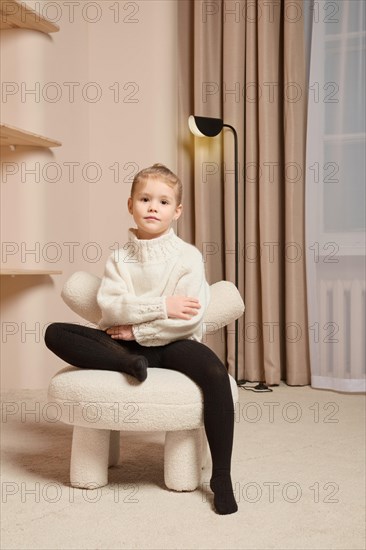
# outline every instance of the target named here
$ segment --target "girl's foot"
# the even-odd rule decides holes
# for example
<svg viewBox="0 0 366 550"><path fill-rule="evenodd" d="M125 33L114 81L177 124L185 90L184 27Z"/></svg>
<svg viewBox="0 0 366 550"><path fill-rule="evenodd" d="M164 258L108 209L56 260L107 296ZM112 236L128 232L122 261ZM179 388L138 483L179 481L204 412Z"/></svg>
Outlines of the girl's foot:
<svg viewBox="0 0 366 550"><path fill-rule="evenodd" d="M234 513L238 510L238 507L234 496L230 474L221 474L217 475L213 475L210 482L210 486L214 494L214 503L216 510L220 515L224 515Z"/></svg>
<svg viewBox="0 0 366 550"><path fill-rule="evenodd" d="M142 383L147 377L147 373L148 361L144 356L135 355L127 356L123 364L124 369L123 372L130 374L136 378Z"/></svg>

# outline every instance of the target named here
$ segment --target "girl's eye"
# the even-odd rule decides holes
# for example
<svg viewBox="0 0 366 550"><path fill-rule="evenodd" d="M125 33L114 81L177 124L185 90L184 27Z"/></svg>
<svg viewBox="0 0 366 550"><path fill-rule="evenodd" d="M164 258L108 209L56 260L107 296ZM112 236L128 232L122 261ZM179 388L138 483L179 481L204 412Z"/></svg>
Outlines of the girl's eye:
<svg viewBox="0 0 366 550"><path fill-rule="evenodd" d="M165 200L163 200L162 202L161 200L162 204L167 205L169 204L169 202Z"/></svg>
<svg viewBox="0 0 366 550"><path fill-rule="evenodd" d="M144 197L141 199L143 202L148 202L148 198Z"/></svg>

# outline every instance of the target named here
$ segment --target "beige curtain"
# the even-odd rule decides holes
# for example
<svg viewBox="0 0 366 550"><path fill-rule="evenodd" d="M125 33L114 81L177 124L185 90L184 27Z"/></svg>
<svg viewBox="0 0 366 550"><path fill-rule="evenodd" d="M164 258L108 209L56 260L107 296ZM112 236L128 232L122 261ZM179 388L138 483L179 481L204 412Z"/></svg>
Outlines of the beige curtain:
<svg viewBox="0 0 366 550"><path fill-rule="evenodd" d="M310 384L306 303L304 231L304 199L306 112L305 58L303 38L303 2L299 0L256 1L250 0L231 1L179 0L179 156L178 169L184 183L184 214L179 222L178 234L198 247L204 255L207 277L211 284L222 279L234 281L235 266L234 259L234 147L232 131L225 129L217 138L199 138L191 136L187 123L189 114L220 118L237 129L239 148L239 290L247 307L239 323L239 379L277 384L283 379L290 385ZM205 342L228 364L230 373L234 375L234 324L213 335L207 335Z"/></svg>

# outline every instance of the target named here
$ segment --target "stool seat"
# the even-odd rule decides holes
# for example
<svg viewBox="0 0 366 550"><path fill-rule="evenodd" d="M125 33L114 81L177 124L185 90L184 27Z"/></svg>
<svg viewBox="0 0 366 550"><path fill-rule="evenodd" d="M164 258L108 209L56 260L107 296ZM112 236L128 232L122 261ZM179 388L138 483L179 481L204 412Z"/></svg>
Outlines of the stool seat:
<svg viewBox="0 0 366 550"><path fill-rule="evenodd" d="M147 379L141 383L128 374L113 371L88 369L67 366L55 374L49 383L48 398L50 402L57 404L61 421L73 426L73 436L70 469L71 486L92 489L108 484L108 468L118 463L120 452L120 431L165 431L164 462L164 479L168 488L178 491L194 490L200 484L201 468L205 465L208 454L208 447L203 422L203 395L198 385L185 375L169 369L149 368ZM238 402L238 390L235 380L229 375L234 404Z"/></svg>
<svg viewBox="0 0 366 550"><path fill-rule="evenodd" d="M48 393L48 399L57 404L61 414L60 420L65 423L80 426L102 429L130 431L169 431L194 429L203 425L203 401L201 389L185 375L172 370L157 368L148 368L148 378L142 383L131 376L120 372L88 369L67 366L54 375L50 382ZM230 376L233 398L236 403L238 396L238 390L234 379Z"/></svg>

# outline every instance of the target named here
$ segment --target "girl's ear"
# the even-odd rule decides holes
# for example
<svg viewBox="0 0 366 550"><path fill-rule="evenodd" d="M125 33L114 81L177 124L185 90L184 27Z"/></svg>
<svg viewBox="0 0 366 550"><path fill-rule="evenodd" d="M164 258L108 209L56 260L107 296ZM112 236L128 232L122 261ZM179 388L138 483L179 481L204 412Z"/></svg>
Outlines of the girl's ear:
<svg viewBox="0 0 366 550"><path fill-rule="evenodd" d="M183 206L181 203L180 205L176 207L175 215L174 216L174 220L176 221L180 217L182 212Z"/></svg>
<svg viewBox="0 0 366 550"><path fill-rule="evenodd" d="M133 202L131 197L129 197L128 200L128 210L131 215L133 212L132 210Z"/></svg>

